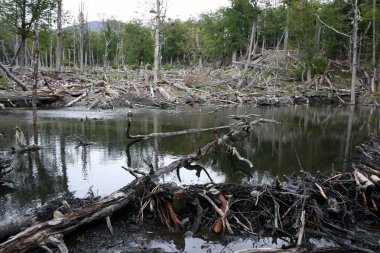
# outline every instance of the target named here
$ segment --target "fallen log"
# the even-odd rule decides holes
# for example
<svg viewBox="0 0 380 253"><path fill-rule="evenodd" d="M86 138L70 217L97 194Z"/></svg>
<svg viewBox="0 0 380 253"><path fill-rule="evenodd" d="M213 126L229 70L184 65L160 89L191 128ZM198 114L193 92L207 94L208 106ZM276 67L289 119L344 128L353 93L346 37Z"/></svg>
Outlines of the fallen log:
<svg viewBox="0 0 380 253"><path fill-rule="evenodd" d="M86 97L89 93L90 92L86 91L84 93L75 99L66 104L65 107L69 107L73 105L75 103Z"/></svg>
<svg viewBox="0 0 380 253"><path fill-rule="evenodd" d="M153 133L145 135L132 135L130 134L131 122L130 118L128 116L127 122L127 126L126 130L127 138L133 140L146 140L152 138L156 138L174 136L188 134L201 132L213 130L217 130L230 128L233 125L228 125L210 128L194 129L190 129L179 131L170 132L158 133Z"/></svg>
<svg viewBox="0 0 380 253"><path fill-rule="evenodd" d="M22 88L23 91L27 91L29 90L26 85L27 84L25 84L19 79L11 73L7 67L1 62L0 63L0 68L4 70L4 71L7 75L10 78L18 85Z"/></svg>
<svg viewBox="0 0 380 253"><path fill-rule="evenodd" d="M32 104L32 96L31 94L19 95L7 95L1 94L0 97L0 103L7 104L9 104L14 107L17 106L31 106ZM48 104L53 103L60 99L60 96L56 95L37 95L36 100L38 104Z"/></svg>

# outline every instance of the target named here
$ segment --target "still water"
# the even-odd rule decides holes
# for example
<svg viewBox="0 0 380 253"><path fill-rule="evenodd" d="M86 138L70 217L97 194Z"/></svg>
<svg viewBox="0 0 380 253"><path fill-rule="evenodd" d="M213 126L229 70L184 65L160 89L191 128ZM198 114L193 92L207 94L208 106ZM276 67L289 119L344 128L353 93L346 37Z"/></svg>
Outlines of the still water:
<svg viewBox="0 0 380 253"><path fill-rule="evenodd" d="M0 189L0 221L31 208L38 206L67 192L73 192L76 197L85 197L90 190L96 195L104 196L126 185L134 179L122 166L127 166L147 173L149 169L145 162L152 163L155 168L159 168L181 157L194 151L214 139L213 131L150 140L130 145L125 132L127 110L91 111L79 110L47 110L38 111L38 130L33 129L32 112L27 110L0 111L0 131L7 135L0 140L0 152L6 156L11 156L9 151L14 141L14 127L19 126L23 131L29 144L35 143L42 146L42 150L17 156L18 166L4 178L13 184L14 190ZM183 107L167 110L149 109L137 109L133 111L131 134L143 134L183 130L191 128L206 128L226 125L233 122L227 115L250 113L258 114L264 118L275 119L282 124L266 124L255 127L247 137L235 140L228 144L235 146L241 155L250 160L256 169L251 170L245 163L231 162L226 153L227 148L223 146L199 162L207 170L208 176L204 171L180 170L181 183L175 173L163 176L162 182L173 182L181 184L208 183L211 177L215 182L244 183L262 184L270 182L274 176L280 177L303 169L312 173L347 169L347 158L354 152L355 148L369 133L380 134L380 110L375 108L357 108L326 106L322 107L296 106L293 107L231 107L209 114L216 108L193 108ZM77 147L78 143L76 136L81 136L85 139L97 143L86 147ZM227 131L219 131L219 135Z"/></svg>

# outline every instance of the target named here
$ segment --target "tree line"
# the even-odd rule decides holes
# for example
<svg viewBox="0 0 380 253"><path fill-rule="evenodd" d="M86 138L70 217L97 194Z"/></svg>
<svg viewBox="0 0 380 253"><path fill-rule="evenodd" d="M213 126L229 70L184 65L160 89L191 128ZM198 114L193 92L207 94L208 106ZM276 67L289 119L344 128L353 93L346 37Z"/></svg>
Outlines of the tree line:
<svg viewBox="0 0 380 253"><path fill-rule="evenodd" d="M77 67L82 70L86 67L101 66L138 68L143 64L149 63L156 68L163 68L175 64L197 66L201 67L206 63L217 67L226 66L236 61L248 61L257 54L269 49L282 50L284 58L296 56L299 63L297 67L303 69L306 79L310 80L318 67L327 63L329 59L347 61L351 66L352 74L359 67L367 68L372 81L373 91L377 90L380 58L377 34L379 30L379 14L377 0L334 0L330 1L310 0L230 0L230 6L221 8L215 11L203 14L198 18L185 21L166 18L163 0L155 0L151 15L151 21L135 20L123 22L109 18L96 23L87 21L85 16L83 2L80 6L79 16L65 22L64 7L61 0L0 0L0 56L2 61L13 65L17 64L22 66L32 64L32 32L34 23L38 22L40 26L39 40L40 64L53 69L58 65ZM68 25L62 29L63 21Z"/></svg>

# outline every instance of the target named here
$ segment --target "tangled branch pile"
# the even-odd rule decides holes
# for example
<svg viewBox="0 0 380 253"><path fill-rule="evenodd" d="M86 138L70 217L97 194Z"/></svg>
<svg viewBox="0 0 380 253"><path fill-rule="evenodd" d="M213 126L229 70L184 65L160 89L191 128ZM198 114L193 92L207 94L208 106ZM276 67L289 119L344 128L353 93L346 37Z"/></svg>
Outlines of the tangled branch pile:
<svg viewBox="0 0 380 253"><path fill-rule="evenodd" d="M156 217L171 230L177 227L196 233L203 230L212 230L217 233L224 232L232 234L237 233L256 236L267 235L281 238L288 242L283 248L293 248L302 246L302 250L312 250L313 246L308 243L310 238L324 238L332 241L337 248L362 252L378 252L380 248L379 241L380 237L379 233L369 228L379 228L379 191L380 181L378 177L380 172L380 138L372 137L356 149L360 152L352 161L353 172L343 173L335 173L329 176L318 175L314 176L302 171L300 175L294 175L282 183L277 180L273 185L254 186L223 184L194 185L183 188L166 185L159 185L152 182L141 197L140 222L145 217L151 217L146 222Z"/></svg>

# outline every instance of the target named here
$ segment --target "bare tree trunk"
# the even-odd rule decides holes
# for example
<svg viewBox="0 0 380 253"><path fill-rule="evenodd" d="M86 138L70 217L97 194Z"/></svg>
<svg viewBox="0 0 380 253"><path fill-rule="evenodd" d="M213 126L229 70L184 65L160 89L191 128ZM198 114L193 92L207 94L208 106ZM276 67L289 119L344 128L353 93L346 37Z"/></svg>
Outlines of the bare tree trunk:
<svg viewBox="0 0 380 253"><path fill-rule="evenodd" d="M56 71L58 75L60 75L62 71L61 60L61 55L62 51L61 46L61 42L62 24L62 0L57 0L57 23L56 42Z"/></svg>
<svg viewBox="0 0 380 253"><path fill-rule="evenodd" d="M149 85L151 96L153 98L155 97L154 90L152 86L152 84L150 80L149 81L148 68L148 64L145 64L144 75L146 85Z"/></svg>
<svg viewBox="0 0 380 253"><path fill-rule="evenodd" d="M357 61L358 53L358 37L357 32L358 34L358 29L359 11L358 0L354 0L354 12L353 29L352 38L351 36L352 42L352 65L351 69L352 73L351 80L351 95L350 104L354 105L355 103L356 105L355 93L356 85L357 65L358 59Z"/></svg>
<svg viewBox="0 0 380 253"><path fill-rule="evenodd" d="M244 69L240 74L238 85L239 88L242 87L248 68L249 64L250 64L251 54L254 53L255 49L253 49L257 44L255 40L256 39L257 27L257 14L256 9L257 5L257 1L252 2L254 3L250 2L254 10L254 14L253 18L252 23L250 38L250 42L248 48L247 47L245 66L244 64Z"/></svg>
<svg viewBox="0 0 380 253"><path fill-rule="evenodd" d="M309 84L312 80L312 67L310 62L308 60L307 67L307 81Z"/></svg>
<svg viewBox="0 0 380 253"><path fill-rule="evenodd" d="M23 36L21 36L19 56L19 62L20 66L24 67L26 64L26 38Z"/></svg>
<svg viewBox="0 0 380 253"><path fill-rule="evenodd" d="M322 28L318 19L316 21L316 31L315 35L316 49L319 50L320 46L320 41Z"/></svg>
<svg viewBox="0 0 380 253"><path fill-rule="evenodd" d="M103 65L103 80L107 82L108 82L107 74L108 60L108 47L111 41L109 40L111 39L106 36L106 44L104 48L104 52Z"/></svg>
<svg viewBox="0 0 380 253"><path fill-rule="evenodd" d="M76 66L76 31L77 27L76 29L76 23L74 19L74 29L73 44L73 65L75 69Z"/></svg>
<svg viewBox="0 0 380 253"><path fill-rule="evenodd" d="M37 95L39 68L39 54L40 56L39 47L39 33L38 20L36 20L34 26L33 48L33 62L34 68L33 77L34 81L32 91L32 97L33 117L33 126L36 127L37 125L37 103L36 105L37 99Z"/></svg>
<svg viewBox="0 0 380 253"><path fill-rule="evenodd" d="M1 40L2 47L3 53L3 58L4 56L3 62L6 62L6 64L10 64L9 63L10 60L8 55L4 44L4 40Z"/></svg>
<svg viewBox="0 0 380 253"><path fill-rule="evenodd" d="M256 10L257 5L257 1L255 1L252 5L252 6L254 10L254 15L252 20L252 24L251 31L249 47L248 46L246 62L244 70L245 72L248 68L248 66L250 62L252 52L253 54L255 50L255 48L254 50L256 43L257 23L257 14L255 10Z"/></svg>
<svg viewBox="0 0 380 253"><path fill-rule="evenodd" d="M93 66L92 55L91 40L91 35L89 30L89 26L87 25L88 42L88 46L87 50L88 54L88 63L87 61L88 66L92 67Z"/></svg>
<svg viewBox="0 0 380 253"><path fill-rule="evenodd" d="M237 51L235 48L232 53L232 62L236 62L237 58Z"/></svg>
<svg viewBox="0 0 380 253"><path fill-rule="evenodd" d="M10 64L11 68L14 66L18 66L19 58L18 58L21 48L21 44L19 42L19 37L17 34L15 37L14 51L14 55Z"/></svg>
<svg viewBox="0 0 380 253"><path fill-rule="evenodd" d="M373 38L372 43L372 58L373 74L371 82L371 91L372 93L376 93L378 89L378 83L377 74L376 55L377 44L376 27L376 0L373 0L372 19L372 34Z"/></svg>
<svg viewBox="0 0 380 253"><path fill-rule="evenodd" d="M263 26L262 47L261 52L264 52L265 48L265 37L266 25L267 11L268 10L264 9L264 15Z"/></svg>
<svg viewBox="0 0 380 253"><path fill-rule="evenodd" d="M203 61L201 45L199 39L199 34L197 31L196 36L196 42L198 58L198 67L199 71L202 71L203 69Z"/></svg>
<svg viewBox="0 0 380 253"><path fill-rule="evenodd" d="M284 58L287 59L288 54L288 50L289 34L289 26L290 10L290 3L287 3L286 18L286 24L284 36Z"/></svg>
<svg viewBox="0 0 380 253"><path fill-rule="evenodd" d="M84 47L84 30L85 26L84 13L84 3L83 0L80 4L79 17L79 40L80 46L79 59L80 71L82 74L83 70L83 65Z"/></svg>
<svg viewBox="0 0 380 253"><path fill-rule="evenodd" d="M154 87L155 89L157 84L160 68L160 32L161 20L160 22L161 16L161 0L156 0L156 8L155 27L155 33L154 38L155 42L154 51Z"/></svg>
<svg viewBox="0 0 380 253"><path fill-rule="evenodd" d="M50 70L51 69L53 68L53 35L52 31L49 31L49 64L47 64ZM52 28L51 21L52 17L51 10L49 10L48 24L50 28L51 26Z"/></svg>

